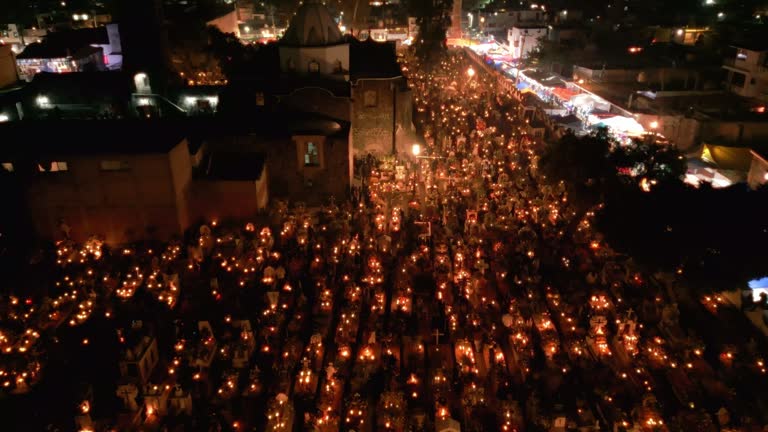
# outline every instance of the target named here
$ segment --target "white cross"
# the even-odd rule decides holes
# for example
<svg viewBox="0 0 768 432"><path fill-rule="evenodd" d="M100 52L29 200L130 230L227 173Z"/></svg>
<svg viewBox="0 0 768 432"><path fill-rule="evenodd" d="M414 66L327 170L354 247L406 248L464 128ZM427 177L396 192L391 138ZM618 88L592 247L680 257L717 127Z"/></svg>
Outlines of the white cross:
<svg viewBox="0 0 768 432"><path fill-rule="evenodd" d="M434 333L433 334L435 337L435 344L436 346L439 345L439 337L445 335L442 333L440 333L438 329L435 329Z"/></svg>
<svg viewBox="0 0 768 432"><path fill-rule="evenodd" d="M485 271L487 270L489 266L488 265L484 260L480 259L475 265L475 268L479 271L484 275Z"/></svg>

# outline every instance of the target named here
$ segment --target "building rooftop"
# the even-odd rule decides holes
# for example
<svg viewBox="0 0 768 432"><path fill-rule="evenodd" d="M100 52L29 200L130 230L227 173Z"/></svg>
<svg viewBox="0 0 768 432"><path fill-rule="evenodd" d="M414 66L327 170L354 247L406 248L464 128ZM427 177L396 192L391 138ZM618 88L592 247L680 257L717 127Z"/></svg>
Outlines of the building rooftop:
<svg viewBox="0 0 768 432"><path fill-rule="evenodd" d="M768 40L760 38L761 39L751 39L730 44L730 46L747 50L759 52L768 51Z"/></svg>
<svg viewBox="0 0 768 432"><path fill-rule="evenodd" d="M128 327L124 328L120 331L120 334L123 338L123 346L125 347L124 356L124 360L129 361L138 361L144 353L149 347L153 339L154 339L153 330L145 325L141 320L134 320Z"/></svg>
<svg viewBox="0 0 768 432"><path fill-rule="evenodd" d="M96 121L74 120L25 120L0 124L0 135L4 144L0 148L0 155L13 157L36 156L64 156L116 154L167 153L185 138L184 129L174 122L151 120L102 120Z"/></svg>
<svg viewBox="0 0 768 432"><path fill-rule="evenodd" d="M764 161L768 162L768 146L764 146L756 148L752 148L752 153L756 156L760 158Z"/></svg>
<svg viewBox="0 0 768 432"><path fill-rule="evenodd" d="M254 181L260 179L264 168L266 159L265 155L261 153L245 152L219 152L217 151L210 154L206 162L207 166L205 174L205 179L232 181Z"/></svg>
<svg viewBox="0 0 768 432"><path fill-rule="evenodd" d="M101 48L93 47L88 45L77 47L72 47L64 45L52 44L46 42L38 43L36 42L28 45L23 52L17 55L17 59L48 59L73 57L77 58L84 57L97 52L101 51Z"/></svg>
<svg viewBox="0 0 768 432"><path fill-rule="evenodd" d="M343 43L343 37L338 26L331 16L328 10L324 4L318 0L306 0L298 9L292 19L289 26L280 42L283 44L293 46L325 46Z"/></svg>
<svg viewBox="0 0 768 432"><path fill-rule="evenodd" d="M511 28L524 29L546 29L548 28L546 24L516 24Z"/></svg>
<svg viewBox="0 0 768 432"><path fill-rule="evenodd" d="M96 72L76 72L63 74L46 72L37 73L26 90L32 93L50 95L54 99L56 95L68 96L85 96L90 94L99 95L112 95L124 97L129 96L133 89L133 80L128 74L121 71L100 71Z"/></svg>
<svg viewBox="0 0 768 432"><path fill-rule="evenodd" d="M350 72L352 79L365 78L384 78L397 77L403 75L397 62L396 47L394 42L377 42L369 38L365 41L361 41L351 38L350 51Z"/></svg>
<svg viewBox="0 0 768 432"><path fill-rule="evenodd" d="M45 44L51 44L60 46L79 47L90 45L105 45L109 44L109 39L106 27L98 27L94 28L88 28L65 30L47 33L45 40Z"/></svg>

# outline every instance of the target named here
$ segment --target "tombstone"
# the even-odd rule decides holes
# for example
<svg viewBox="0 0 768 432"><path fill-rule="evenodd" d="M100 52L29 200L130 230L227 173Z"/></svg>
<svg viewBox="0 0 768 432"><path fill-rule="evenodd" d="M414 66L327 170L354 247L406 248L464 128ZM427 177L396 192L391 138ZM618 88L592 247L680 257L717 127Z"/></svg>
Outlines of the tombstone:
<svg viewBox="0 0 768 432"><path fill-rule="evenodd" d="M489 266L483 259L481 259L476 262L475 267L482 275L488 270Z"/></svg>
<svg viewBox="0 0 768 432"><path fill-rule="evenodd" d="M662 323L665 327L669 327L676 326L678 322L679 316L679 310L675 301L673 303L665 305L662 311Z"/></svg>
<svg viewBox="0 0 768 432"><path fill-rule="evenodd" d="M273 281L275 277L275 270L272 266L268 266L264 269L263 274L264 280L268 280Z"/></svg>
<svg viewBox="0 0 768 432"><path fill-rule="evenodd" d="M461 432L461 427L459 422L454 419L449 417L440 418L435 421L435 432Z"/></svg>
<svg viewBox="0 0 768 432"><path fill-rule="evenodd" d="M728 410L724 407L721 407L717 412L717 416L718 422L721 427L723 427L727 426L730 422L730 414Z"/></svg>
<svg viewBox="0 0 768 432"><path fill-rule="evenodd" d="M278 303L279 297L279 293L276 291L268 291L266 294L268 300L271 308L274 309L276 308Z"/></svg>
<svg viewBox="0 0 768 432"><path fill-rule="evenodd" d="M178 273L173 273L175 274L163 274L163 282L167 284L169 288L174 288L178 289L180 287L179 282L179 277Z"/></svg>
<svg viewBox="0 0 768 432"><path fill-rule="evenodd" d="M406 173L405 166L403 165L397 165L395 168L395 180L398 182L404 181L406 177Z"/></svg>
<svg viewBox="0 0 768 432"><path fill-rule="evenodd" d="M336 374L337 370L334 366L333 362L329 362L329 363L325 370L326 372L326 381L329 382L335 377L335 372Z"/></svg>
<svg viewBox="0 0 768 432"><path fill-rule="evenodd" d="M377 242L378 250L381 252L385 252L391 251L391 246L392 240L391 236L383 235L378 238Z"/></svg>
<svg viewBox="0 0 768 432"><path fill-rule="evenodd" d="M567 422L567 418L563 416L559 416L554 419L553 426L551 430L553 432L563 432L566 430Z"/></svg>
<svg viewBox="0 0 768 432"><path fill-rule="evenodd" d="M320 333L316 333L312 335L310 339L310 344L313 345L318 345L322 344L322 336Z"/></svg>
<svg viewBox="0 0 768 432"><path fill-rule="evenodd" d="M608 322L605 316L599 315L594 315L590 320L590 334L594 335L601 334L605 334L605 328Z"/></svg>
<svg viewBox="0 0 768 432"><path fill-rule="evenodd" d="M199 229L199 232L200 236L204 238L212 236L211 235L211 229L206 225L201 225Z"/></svg>
<svg viewBox="0 0 768 432"><path fill-rule="evenodd" d="M285 268L282 266L280 266L275 269L275 273L274 274L277 280L282 280L285 278L286 272Z"/></svg>
<svg viewBox="0 0 768 432"><path fill-rule="evenodd" d="M119 385L116 393L123 403L124 408L128 410L133 412L138 410L138 405L136 401L136 397L138 396L138 388L134 384L131 383L127 384Z"/></svg>
<svg viewBox="0 0 768 432"><path fill-rule="evenodd" d="M180 385L176 384L173 390L169 399L170 405L175 414L182 414L191 415L192 411L192 403L191 394L183 390Z"/></svg>

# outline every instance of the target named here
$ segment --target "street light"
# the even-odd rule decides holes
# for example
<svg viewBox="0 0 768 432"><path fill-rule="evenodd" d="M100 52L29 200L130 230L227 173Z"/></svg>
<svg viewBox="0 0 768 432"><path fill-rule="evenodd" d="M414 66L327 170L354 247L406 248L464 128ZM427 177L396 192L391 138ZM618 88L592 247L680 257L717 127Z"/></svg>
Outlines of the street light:
<svg viewBox="0 0 768 432"><path fill-rule="evenodd" d="M474 77L475 73L475 70L470 66L467 71L467 74L469 77L470 78Z"/></svg>
<svg viewBox="0 0 768 432"><path fill-rule="evenodd" d="M412 154L417 157L421 154L421 148L420 144L413 144L412 147Z"/></svg>
<svg viewBox="0 0 768 432"><path fill-rule="evenodd" d="M650 128L655 130L656 129L657 129L659 125L658 121L652 121L650 124Z"/></svg>

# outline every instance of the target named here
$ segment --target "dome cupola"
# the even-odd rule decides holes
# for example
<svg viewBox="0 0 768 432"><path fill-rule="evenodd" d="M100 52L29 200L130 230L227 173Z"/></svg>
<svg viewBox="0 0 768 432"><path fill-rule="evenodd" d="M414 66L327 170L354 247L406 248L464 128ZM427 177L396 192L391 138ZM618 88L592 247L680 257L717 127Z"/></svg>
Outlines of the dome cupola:
<svg viewBox="0 0 768 432"><path fill-rule="evenodd" d="M325 5L319 0L305 0L299 8L291 20L290 25L281 39L279 43L290 46L322 46L335 45L343 42L343 36L335 21L334 21Z"/></svg>

